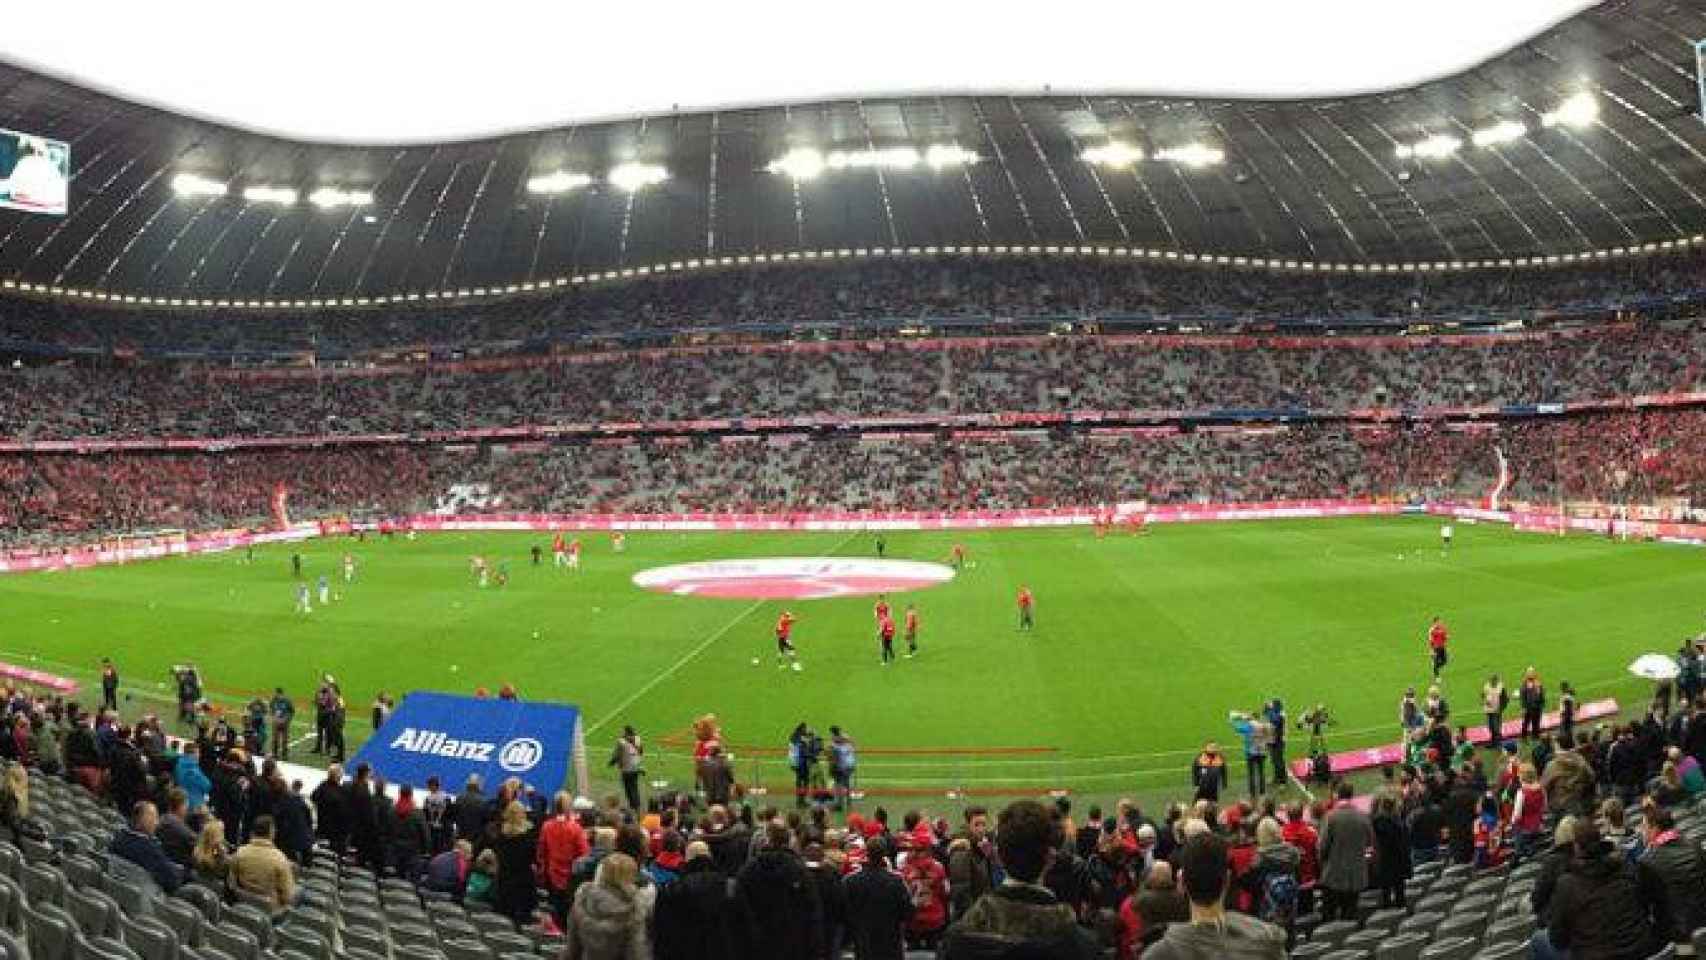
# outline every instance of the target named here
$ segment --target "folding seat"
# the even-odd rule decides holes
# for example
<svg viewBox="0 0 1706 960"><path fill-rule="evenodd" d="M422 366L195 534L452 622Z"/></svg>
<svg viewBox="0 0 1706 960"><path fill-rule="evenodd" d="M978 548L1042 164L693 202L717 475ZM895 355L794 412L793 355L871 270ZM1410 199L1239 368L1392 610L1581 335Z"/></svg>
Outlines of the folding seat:
<svg viewBox="0 0 1706 960"><path fill-rule="evenodd" d="M218 894L210 888L200 884L191 883L181 886L173 895L195 906L202 914L207 924L211 925L219 923L223 914L223 904Z"/></svg>
<svg viewBox="0 0 1706 960"><path fill-rule="evenodd" d="M1527 941L1521 942L1507 942L1491 944L1483 948L1479 953L1475 955L1474 960L1527 960L1531 955L1531 946Z"/></svg>
<svg viewBox="0 0 1706 960"><path fill-rule="evenodd" d="M25 906L24 913L27 933L26 938L31 960L75 960L72 954L75 935L75 924L62 911L48 904Z"/></svg>
<svg viewBox="0 0 1706 960"><path fill-rule="evenodd" d="M419 923L400 923L390 927L389 934L392 941L400 950L411 951L418 948L437 949L439 945L438 935L430 926Z"/></svg>
<svg viewBox="0 0 1706 960"><path fill-rule="evenodd" d="M1389 933L1395 931L1399 925L1408 915L1404 909L1394 908L1378 911L1370 916L1365 920L1364 929L1376 929Z"/></svg>
<svg viewBox="0 0 1706 960"><path fill-rule="evenodd" d="M262 954L258 940L247 930L234 924L221 923L207 926L203 932L204 952L209 949L217 951L234 960L261 960Z"/></svg>
<svg viewBox="0 0 1706 960"><path fill-rule="evenodd" d="M1324 955L1321 960L1368 960L1371 955L1367 949L1352 949L1340 948Z"/></svg>
<svg viewBox="0 0 1706 960"><path fill-rule="evenodd" d="M25 942L8 930L0 929L0 956L8 960L29 960L29 953Z"/></svg>
<svg viewBox="0 0 1706 960"><path fill-rule="evenodd" d="M1365 955L1371 954L1374 949L1391 935L1390 931L1377 927L1369 927L1362 930L1352 933L1344 938L1340 944L1341 949L1349 949L1361 951Z"/></svg>
<svg viewBox="0 0 1706 960"><path fill-rule="evenodd" d="M287 954L293 952L300 954L311 960L332 960L333 953L331 943L317 932L304 928L299 928L293 921L281 927L277 932L276 941L277 948Z"/></svg>
<svg viewBox="0 0 1706 960"><path fill-rule="evenodd" d="M1476 950L1476 941L1467 937L1436 937L1433 943L1424 948L1419 955L1419 960L1471 960Z"/></svg>
<svg viewBox="0 0 1706 960"><path fill-rule="evenodd" d="M123 941L143 960L179 960L180 941L177 933L157 918L135 918L123 917L121 923Z"/></svg>
<svg viewBox="0 0 1706 960"><path fill-rule="evenodd" d="M493 952L483 942L458 939L451 939L442 944L444 953L449 960L495 960ZM1293 957L1299 956L1294 952Z"/></svg>
<svg viewBox="0 0 1706 960"><path fill-rule="evenodd" d="M106 871L101 865L87 855L74 855L63 858L61 868L69 884L74 887L99 889L101 885L101 877Z"/></svg>
<svg viewBox="0 0 1706 960"><path fill-rule="evenodd" d="M497 954L511 953L530 954L534 951L534 943L531 938L513 931L498 932L494 931L487 931L482 939Z"/></svg>
<svg viewBox="0 0 1706 960"><path fill-rule="evenodd" d="M342 944L346 953L354 951L363 952L383 957L388 953L389 942L381 926L346 926L341 933Z"/></svg>
<svg viewBox="0 0 1706 960"><path fill-rule="evenodd" d="M1443 914L1425 911L1420 911L1400 922L1397 929L1401 933L1411 932L1420 933L1427 937L1431 938L1434 930L1444 918Z"/></svg>
<svg viewBox="0 0 1706 960"><path fill-rule="evenodd" d="M1337 948L1324 943L1308 942L1300 944L1293 948L1289 955L1293 960L1321 960ZM463 960L453 954L453 960Z"/></svg>
<svg viewBox="0 0 1706 960"><path fill-rule="evenodd" d="M1436 941L1444 938L1459 937L1479 941L1488 924L1488 918L1485 913L1466 912L1449 916L1433 931Z"/></svg>
<svg viewBox="0 0 1706 960"><path fill-rule="evenodd" d="M66 892L66 910L72 917L80 933L86 938L109 937L116 936L118 932L120 911L116 903L99 890L87 890L74 888Z"/></svg>
<svg viewBox="0 0 1706 960"><path fill-rule="evenodd" d="M140 960L139 956L125 944L115 939L107 937L77 938L75 953L79 960Z"/></svg>
<svg viewBox="0 0 1706 960"><path fill-rule="evenodd" d="M230 923L248 931L256 940L262 952L272 949L274 926L270 911L247 903L240 903L227 909L224 914L224 923Z"/></svg>
<svg viewBox="0 0 1706 960"><path fill-rule="evenodd" d="M47 865L32 863L25 866L23 874L23 886L30 904L38 906L45 903L60 906L64 906L65 877L58 868Z"/></svg>
<svg viewBox="0 0 1706 960"><path fill-rule="evenodd" d="M1530 915L1505 917L1490 925L1484 935L1484 942L1490 945L1507 942L1521 942L1526 944L1536 926L1534 918Z"/></svg>
<svg viewBox="0 0 1706 960"><path fill-rule="evenodd" d="M18 847L7 841L0 841L0 874L22 883L24 860L22 852Z"/></svg>
<svg viewBox="0 0 1706 960"><path fill-rule="evenodd" d="M10 877L0 874L0 925L15 934L22 935L25 931L22 914L22 909L25 898L22 887Z"/></svg>
<svg viewBox="0 0 1706 960"><path fill-rule="evenodd" d="M174 897L162 899L156 906L156 917L166 926L178 935L181 947L200 947L202 930L207 921L199 909L187 901Z"/></svg>

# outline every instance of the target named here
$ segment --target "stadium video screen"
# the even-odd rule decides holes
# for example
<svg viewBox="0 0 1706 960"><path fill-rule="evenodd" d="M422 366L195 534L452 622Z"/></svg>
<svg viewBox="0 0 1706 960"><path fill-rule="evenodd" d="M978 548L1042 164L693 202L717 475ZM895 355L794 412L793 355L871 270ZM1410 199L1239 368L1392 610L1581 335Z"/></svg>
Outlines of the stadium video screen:
<svg viewBox="0 0 1706 960"><path fill-rule="evenodd" d="M61 216L67 212L69 191L70 149L66 143L35 135L0 129L0 207Z"/></svg>

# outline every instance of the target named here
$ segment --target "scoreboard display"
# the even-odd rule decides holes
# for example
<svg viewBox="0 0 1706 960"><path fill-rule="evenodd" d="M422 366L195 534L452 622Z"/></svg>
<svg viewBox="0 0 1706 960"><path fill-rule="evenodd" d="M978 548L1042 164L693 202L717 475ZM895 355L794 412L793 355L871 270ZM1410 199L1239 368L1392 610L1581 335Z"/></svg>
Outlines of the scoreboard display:
<svg viewBox="0 0 1706 960"><path fill-rule="evenodd" d="M0 207L44 214L64 215L68 208L70 169L70 150L67 143L36 135L0 129Z"/></svg>

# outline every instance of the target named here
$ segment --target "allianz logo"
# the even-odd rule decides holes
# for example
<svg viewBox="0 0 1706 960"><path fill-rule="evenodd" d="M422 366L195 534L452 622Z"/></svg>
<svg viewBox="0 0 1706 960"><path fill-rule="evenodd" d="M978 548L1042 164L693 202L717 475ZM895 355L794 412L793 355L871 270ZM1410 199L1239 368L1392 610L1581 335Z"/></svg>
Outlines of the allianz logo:
<svg viewBox="0 0 1706 960"><path fill-rule="evenodd" d="M390 744L390 749L481 763L491 763L496 754L496 761L504 771L519 773L531 770L543 759L544 750L539 740L532 738L514 738L500 746L489 742L456 739L441 731L407 727Z"/></svg>

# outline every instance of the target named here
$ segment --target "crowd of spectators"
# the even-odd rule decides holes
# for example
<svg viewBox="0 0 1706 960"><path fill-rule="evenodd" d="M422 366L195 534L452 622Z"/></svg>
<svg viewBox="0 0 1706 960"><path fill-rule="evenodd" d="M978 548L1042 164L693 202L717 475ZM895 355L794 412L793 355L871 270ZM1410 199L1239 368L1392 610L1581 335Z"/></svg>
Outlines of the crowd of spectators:
<svg viewBox="0 0 1706 960"><path fill-rule="evenodd" d="M1121 958L1284 957L1289 943L1338 919L1382 929L1372 915L1444 918L1413 899L1443 863L1510 877L1501 905L1481 899L1482 928L1497 905L1502 927L1531 912L1535 955L1642 960L1706 926L1706 773L1706 700L1699 699L1706 652L1684 645L1679 679L1615 724L1532 731L1478 751L1441 702L1404 761L1385 768L1368 794L1338 780L1315 799L1281 779L1238 800L1197 763L1194 798L1149 813L1129 798L1105 808L1085 801L1011 802L995 817L977 805L943 817L921 807L899 813L827 793L788 811L742 803L739 785L728 795L664 792L593 799L543 794L510 779L488 794L477 777L449 793L438 780L391 789L363 763L348 774L336 763L310 793L260 754L261 737L204 716L181 743L148 716L129 726L110 710L90 712L61 698L7 691L0 757L16 765L0 780L0 831L40 841L48 831L32 814L28 768L73 782L129 812L129 826L112 837L109 854L137 866L165 893L196 884L288 914L307 896L299 872L330 857L563 938L566 958L732 958L749 956L899 958L906 948L936 950L944 960L1007 956L1087 959L1113 949ZM1545 688L1532 672L1523 683L1544 708Z"/></svg>
<svg viewBox="0 0 1706 960"><path fill-rule="evenodd" d="M1309 408L1320 412L1576 402L1706 389L1706 324L1682 323L1670 326L1625 324L1537 337L1485 336L1432 341L1392 337L1370 342L1321 338L1259 345L1248 341L1076 336L990 341L882 341L636 351L490 361L483 368L415 366L288 376L185 365L23 367L0 371L0 437L24 439L307 436L404 433L603 422L948 413Z"/></svg>
<svg viewBox="0 0 1706 960"><path fill-rule="evenodd" d="M0 339L104 351L313 352L340 355L430 346L468 350L501 350L588 335L761 324L788 325L978 316L1009 318L1151 314L1285 320L1533 315L1549 310L1606 306L1638 298L1698 294L1706 290L1706 260L1695 252L1575 266L1403 274L1273 272L1079 256L942 257L801 263L655 275L564 289L550 296L453 307L424 302L357 310L93 309L85 305L0 300Z"/></svg>
<svg viewBox="0 0 1706 960"><path fill-rule="evenodd" d="M1706 412L1690 407L1464 423L1238 426L1112 434L1076 431L879 432L841 439L792 434L477 446L385 444L209 453L0 454L0 539L11 545L164 529L200 530L270 524L274 491L283 486L292 517L399 516L425 512L780 513L839 510L914 511L1087 507L1133 501L1173 503L1365 498L1483 501L1500 482L1499 454L1506 458L1505 501L1555 505L1558 500L1633 503L1689 501L1706 477Z"/></svg>

